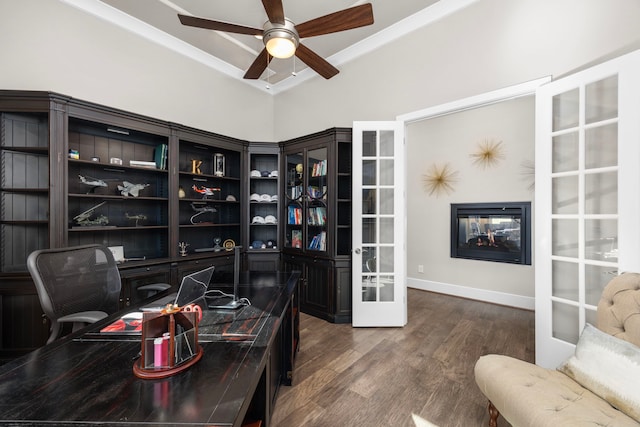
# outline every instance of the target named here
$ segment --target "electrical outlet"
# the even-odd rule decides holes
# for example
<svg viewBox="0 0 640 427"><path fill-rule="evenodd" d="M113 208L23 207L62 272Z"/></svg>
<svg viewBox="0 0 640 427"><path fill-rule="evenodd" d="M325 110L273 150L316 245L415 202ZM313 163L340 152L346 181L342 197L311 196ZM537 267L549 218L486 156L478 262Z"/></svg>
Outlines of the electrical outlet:
<svg viewBox="0 0 640 427"><path fill-rule="evenodd" d="M424 273L424 266L422 265L418 265L418 273Z"/></svg>

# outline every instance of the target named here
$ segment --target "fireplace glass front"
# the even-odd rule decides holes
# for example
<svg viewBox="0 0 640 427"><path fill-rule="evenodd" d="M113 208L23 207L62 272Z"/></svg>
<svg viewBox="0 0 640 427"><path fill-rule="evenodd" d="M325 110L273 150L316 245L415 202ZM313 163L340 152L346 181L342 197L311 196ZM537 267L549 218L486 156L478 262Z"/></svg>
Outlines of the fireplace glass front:
<svg viewBox="0 0 640 427"><path fill-rule="evenodd" d="M451 204L451 257L530 265L531 261L531 202L509 202L507 203L479 203Z"/></svg>

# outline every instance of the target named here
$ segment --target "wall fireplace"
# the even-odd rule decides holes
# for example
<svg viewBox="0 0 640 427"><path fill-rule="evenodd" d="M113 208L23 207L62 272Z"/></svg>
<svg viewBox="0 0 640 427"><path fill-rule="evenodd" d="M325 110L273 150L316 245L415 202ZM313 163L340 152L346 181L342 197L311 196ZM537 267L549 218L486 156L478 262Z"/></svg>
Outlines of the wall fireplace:
<svg viewBox="0 0 640 427"><path fill-rule="evenodd" d="M509 263L531 265L531 202L508 202L506 203L477 203L451 204L451 257Z"/></svg>

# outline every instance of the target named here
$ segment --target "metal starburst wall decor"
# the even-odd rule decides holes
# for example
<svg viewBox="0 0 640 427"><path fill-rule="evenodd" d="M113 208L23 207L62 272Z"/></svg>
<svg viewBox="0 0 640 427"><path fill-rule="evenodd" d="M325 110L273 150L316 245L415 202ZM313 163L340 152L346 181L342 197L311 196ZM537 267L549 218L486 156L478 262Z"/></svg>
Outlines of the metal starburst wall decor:
<svg viewBox="0 0 640 427"><path fill-rule="evenodd" d="M476 152L471 155L474 164L486 168L491 167L496 165L505 157L502 142L491 139L486 139L479 142Z"/></svg>
<svg viewBox="0 0 640 427"><path fill-rule="evenodd" d="M424 187L430 196L435 193L438 197L441 193L445 193L449 194L454 191L453 183L456 182L457 172L453 170L449 164L446 164L441 166L437 165L432 165L427 173L423 174L423 179Z"/></svg>

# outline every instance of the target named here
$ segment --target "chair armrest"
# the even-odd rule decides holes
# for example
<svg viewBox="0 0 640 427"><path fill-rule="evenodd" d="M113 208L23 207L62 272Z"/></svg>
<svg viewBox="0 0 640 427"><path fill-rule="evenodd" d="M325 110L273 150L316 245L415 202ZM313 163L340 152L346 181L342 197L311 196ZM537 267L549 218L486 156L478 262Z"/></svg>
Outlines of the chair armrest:
<svg viewBox="0 0 640 427"><path fill-rule="evenodd" d="M104 312L100 311L87 311L83 312L75 313L64 316L57 319L58 322L65 323L72 322L70 323L80 322L89 324L94 323L108 316L108 314Z"/></svg>

